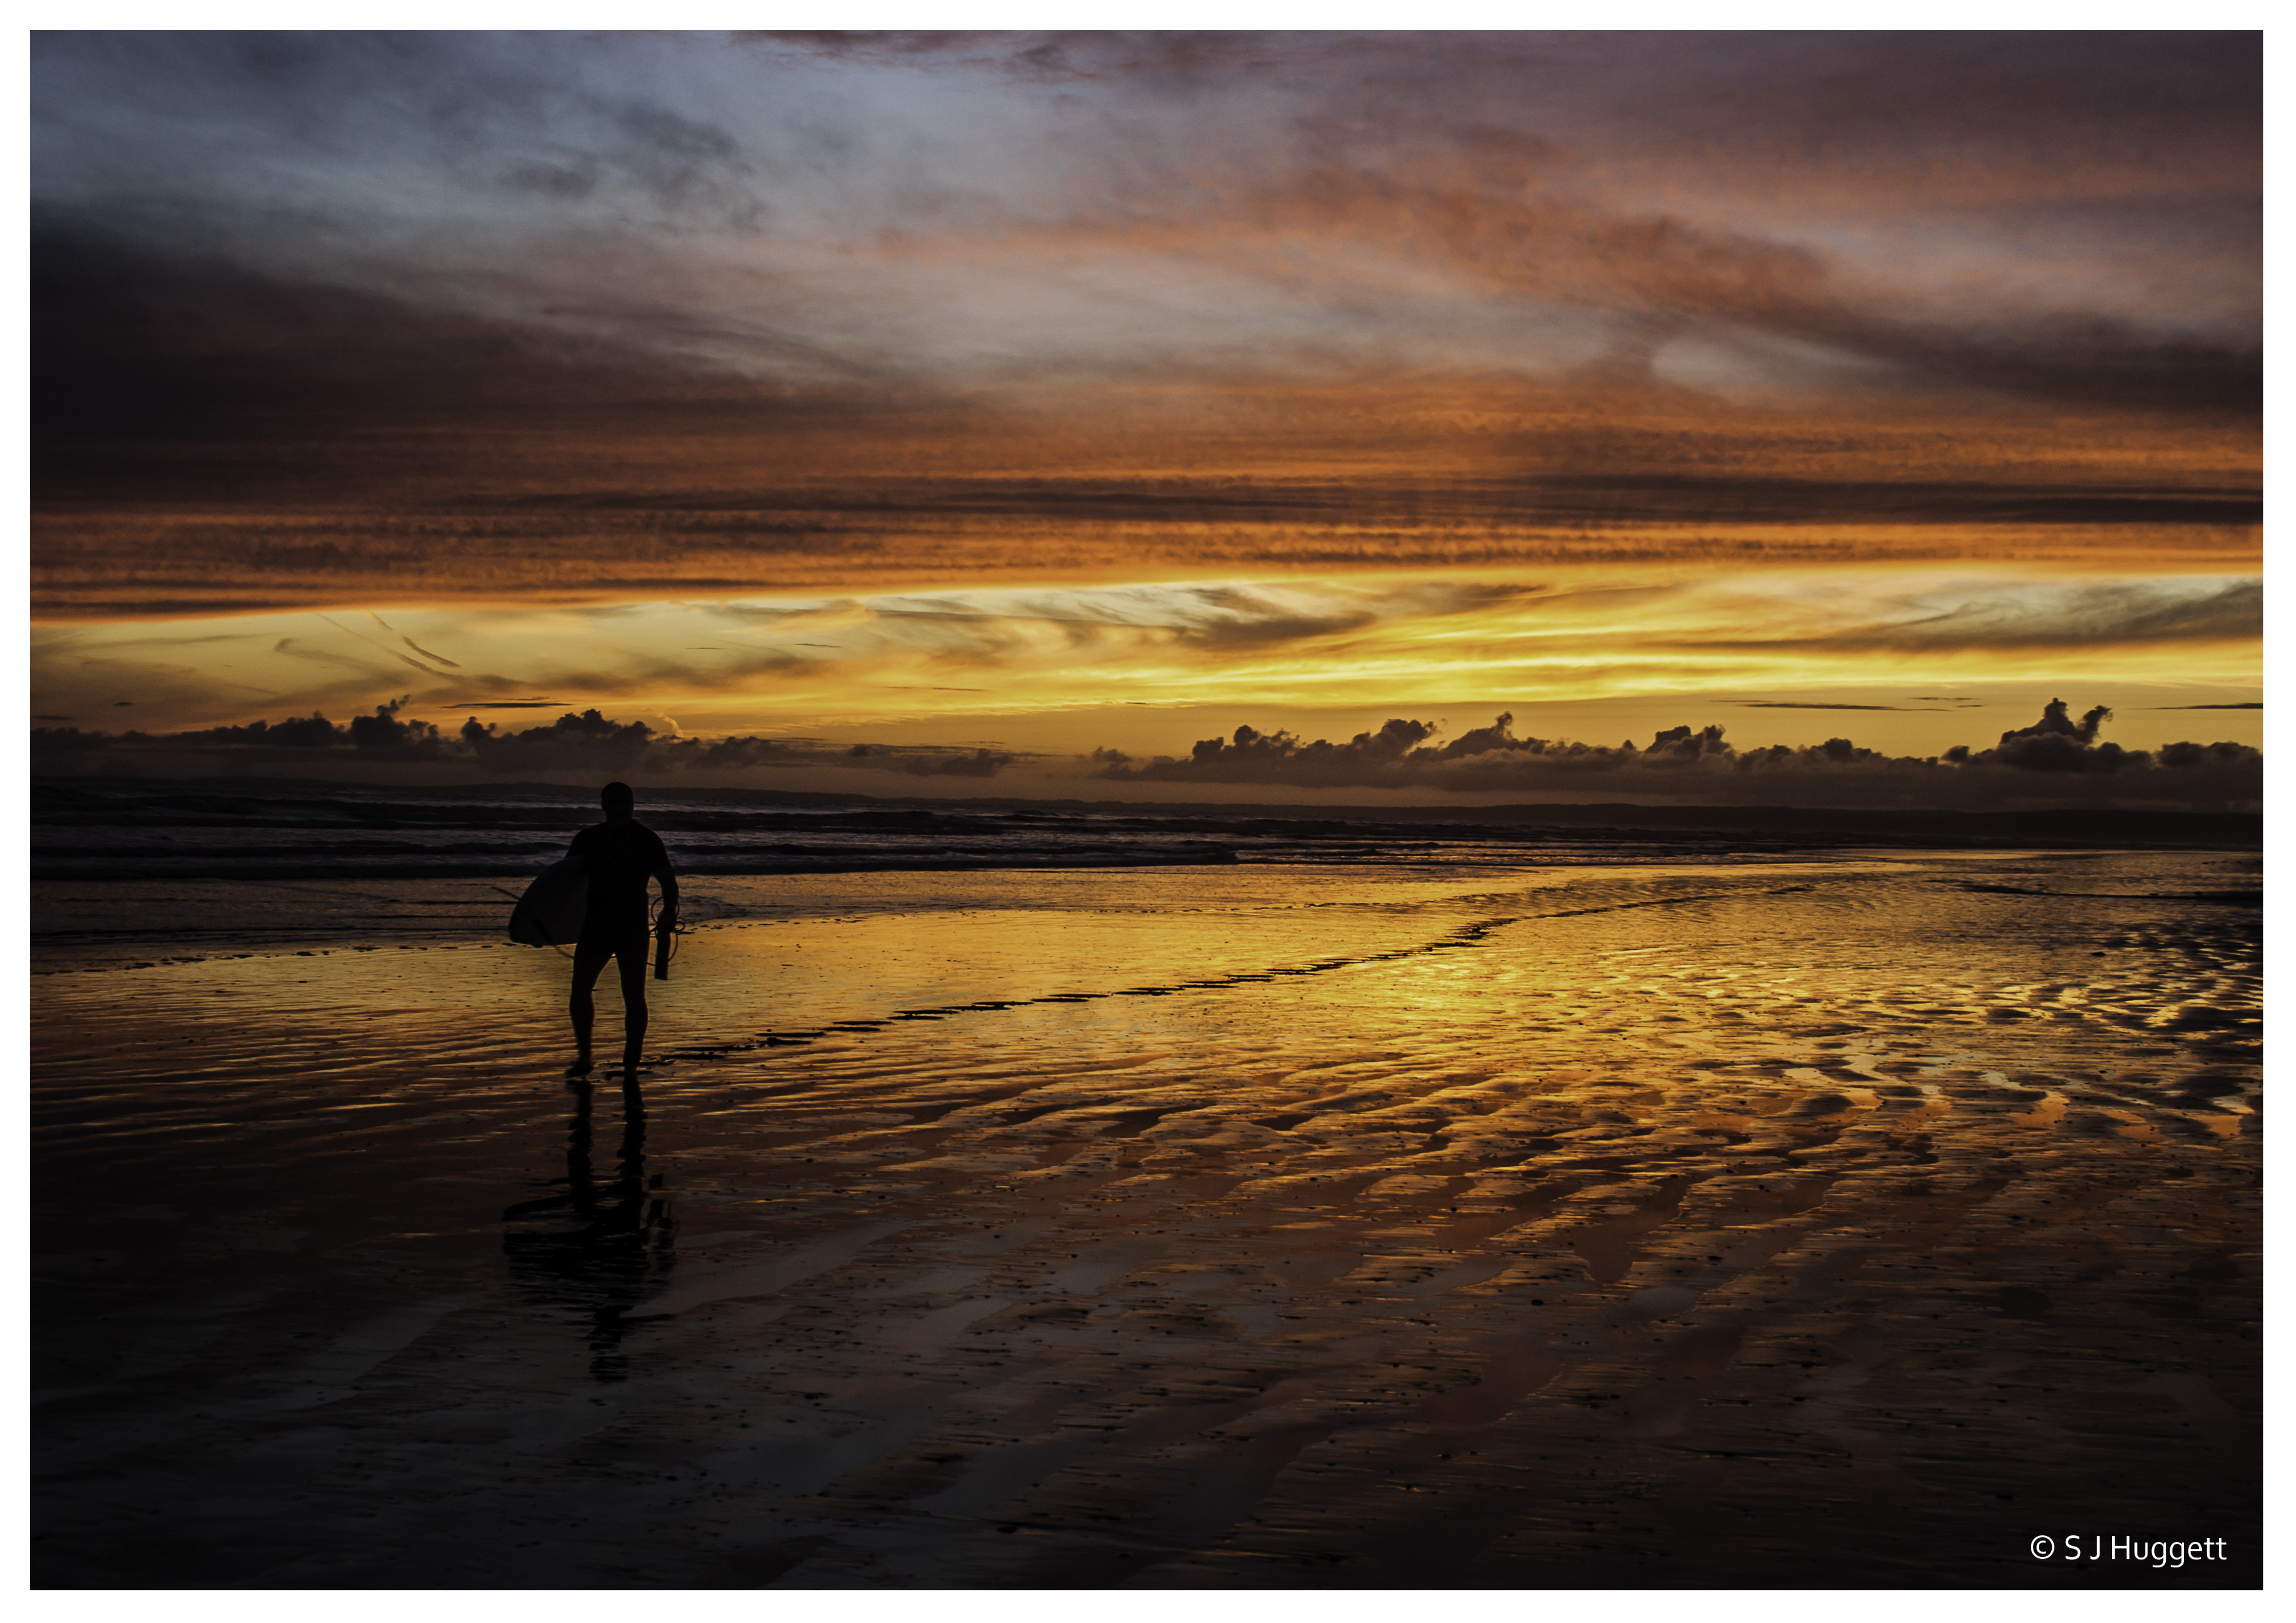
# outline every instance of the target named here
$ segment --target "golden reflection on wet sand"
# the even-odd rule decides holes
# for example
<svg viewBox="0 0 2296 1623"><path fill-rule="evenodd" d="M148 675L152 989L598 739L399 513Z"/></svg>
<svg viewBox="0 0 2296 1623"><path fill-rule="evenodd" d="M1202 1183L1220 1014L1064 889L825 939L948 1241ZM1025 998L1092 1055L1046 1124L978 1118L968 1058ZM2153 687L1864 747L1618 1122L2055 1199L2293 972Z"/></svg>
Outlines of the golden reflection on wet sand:
<svg viewBox="0 0 2296 1623"><path fill-rule="evenodd" d="M2035 1533L2230 1539L2237 1560L2144 1582L2254 1582L2259 1464L2258 936L2245 858L2142 855L1579 871L1398 886L1342 872L1045 876L1047 906L727 923L696 933L654 1006L655 1067L635 1091L562 1083L564 963L516 948L271 957L43 977L35 989L41 1347L39 1583L258 1587L2128 1585L2128 1570L2037 1567Z"/></svg>

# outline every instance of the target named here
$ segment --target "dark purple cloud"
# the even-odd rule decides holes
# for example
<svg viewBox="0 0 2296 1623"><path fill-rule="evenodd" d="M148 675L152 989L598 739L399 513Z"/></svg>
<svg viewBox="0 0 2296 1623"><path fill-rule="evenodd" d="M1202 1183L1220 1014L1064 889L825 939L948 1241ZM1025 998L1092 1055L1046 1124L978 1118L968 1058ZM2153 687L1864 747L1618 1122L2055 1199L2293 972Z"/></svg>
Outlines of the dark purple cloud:
<svg viewBox="0 0 2296 1623"><path fill-rule="evenodd" d="M563 714L547 725L520 729L469 718L455 730L399 716L403 697L339 724L321 714L158 735L132 731L119 735L71 728L35 728L29 738L36 771L86 774L114 762L165 775L187 770L226 770L259 765L324 771L334 762L463 766L493 778L573 772L676 778L768 769L832 767L926 778L993 779L1019 757L992 748L870 744L842 745L741 735L712 740L665 736L642 721L614 721L594 709Z"/></svg>
<svg viewBox="0 0 2296 1623"><path fill-rule="evenodd" d="M2261 50L2258 35L1202 34L1119 32L622 36L62 34L38 37L33 64L36 205L173 259L226 261L283 281L398 298L465 321L485 316L768 381L901 383L1186 368L1313 374L1379 351L1423 364L1649 380L1652 353L1677 337L1815 344L1908 383L2157 414L2252 411L2259 370ZM1265 318L1240 334L1142 301L1178 262L1242 277ZM1559 309L1578 334L1538 361L1492 351L1493 319L1526 332ZM1082 253L1111 278L1114 304L1095 309L1068 271ZM1047 293L1006 300L981 329L980 276ZM1465 318L1484 340L1461 348L1436 333Z"/></svg>
<svg viewBox="0 0 2296 1623"><path fill-rule="evenodd" d="M1891 756L1837 737L1815 746L1737 749L1718 726L1662 729L1646 745L1608 746L1515 737L1510 714L1439 745L1434 724L1398 718L1343 743L1241 727L1232 737L1200 740L1188 757L1142 760L1106 748L1092 756L1097 777L1120 781L1279 785L1301 789L1354 787L1585 796L1688 803L1964 807L2021 803L2049 796L2083 803L2165 804L2202 809L2249 804L2262 795L2262 754L2242 745L2178 743L2153 752L2127 750L2098 737L2110 711L2100 705L2075 722L2062 701L2052 701L2035 725L2005 732L1990 749L1957 747L1938 757Z"/></svg>

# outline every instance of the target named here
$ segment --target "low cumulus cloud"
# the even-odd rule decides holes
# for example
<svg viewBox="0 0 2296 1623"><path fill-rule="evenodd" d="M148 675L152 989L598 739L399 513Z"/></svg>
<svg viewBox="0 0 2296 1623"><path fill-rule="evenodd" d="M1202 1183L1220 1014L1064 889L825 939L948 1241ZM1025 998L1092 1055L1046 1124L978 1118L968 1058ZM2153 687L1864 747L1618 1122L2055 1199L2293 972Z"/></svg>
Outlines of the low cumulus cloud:
<svg viewBox="0 0 2296 1623"><path fill-rule="evenodd" d="M2043 803L2237 809L2261 802L2263 754L2240 743L2179 741L2152 751L2128 749L2102 736L2112 712L2099 704L2075 719L2065 701L2052 700L2034 724L2004 732L1989 747L1956 746L1933 757L1893 756L1836 737L1819 745L1738 749L1718 726L1679 726L1614 746L1515 736L1510 713L1444 741L1439 724L1398 717L1341 743L1240 726L1231 737L1200 740L1187 757L1140 758L1103 747L1078 763L1092 778L1118 783L1197 784L1317 792L1354 788L1544 795L1653 803L1978 808ZM589 709L526 729L471 717L453 729L403 715L403 696L338 723L323 713L170 733L92 731L73 726L34 728L30 738L37 772L325 771L341 764L449 768L498 779L574 773L701 782L761 770L819 768L871 770L919 779L993 779L1022 756L994 747L851 743L755 736L688 737Z"/></svg>
<svg viewBox="0 0 2296 1623"><path fill-rule="evenodd" d="M217 770L255 767L324 769L343 762L460 766L496 777L576 772L671 778L770 769L830 767L882 771L922 778L992 779L1015 761L1016 754L991 748L862 743L844 746L816 740L734 736L710 740L667 734L643 721L614 721L594 709L564 713L550 724L521 729L471 717L455 730L398 714L409 701L404 696L340 724L322 714L165 734L93 732L74 727L33 729L30 746L36 771L72 774L112 770L175 771L190 765Z"/></svg>
<svg viewBox="0 0 2296 1623"><path fill-rule="evenodd" d="M2156 751L2128 750L2099 736L2112 711L2098 705L2075 721L2065 702L2052 700L2034 725L2005 732L1990 748L1956 747L1934 757L1891 756L1839 737L1814 746L1737 749L1719 726L1661 729L1644 746L1628 740L1615 746L1514 736L1509 713L1441 744L1437 724L1398 718L1342 743L1240 727L1232 737L1200 740L1187 757L1139 760L1112 748L1093 753L1094 776L1120 781L1274 786L1317 790L1350 787L1587 795L1661 802L1966 807L2050 800L2220 808L2253 803L2262 793L2262 753L2241 744L2177 742Z"/></svg>

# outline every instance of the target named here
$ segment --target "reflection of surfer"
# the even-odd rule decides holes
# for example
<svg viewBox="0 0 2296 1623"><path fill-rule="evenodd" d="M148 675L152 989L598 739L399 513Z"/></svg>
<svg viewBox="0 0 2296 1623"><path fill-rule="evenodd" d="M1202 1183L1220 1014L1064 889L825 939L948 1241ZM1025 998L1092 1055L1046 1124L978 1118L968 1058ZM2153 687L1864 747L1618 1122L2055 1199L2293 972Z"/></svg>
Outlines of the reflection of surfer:
<svg viewBox="0 0 2296 1623"><path fill-rule="evenodd" d="M564 1210L578 1226L555 1229L516 1228L504 1236L514 1279L546 1299L576 1308L588 1316L593 1377L603 1381L627 1379L629 1361L620 1347L631 1327L625 1314L660 1290L676 1262L676 1223L668 1198L649 1184L644 1160L646 1118L638 1080L627 1075L623 1089L624 1127L615 1174L602 1182L592 1166L592 1088L586 1081L576 1082L576 1111L569 1125L564 1192L518 1203L504 1212L504 1222L539 1218Z"/></svg>
<svg viewBox="0 0 2296 1623"><path fill-rule="evenodd" d="M578 859L587 883L586 911L576 947L570 1010L578 1052L570 1076L589 1071L594 1009L592 989L610 958L617 962L625 1009L624 1069L637 1067L649 1017L644 992L648 953L647 879L658 880L662 896L661 930L675 928L678 891L667 851L658 836L634 819L635 795L629 786L615 781L600 792L606 821L584 829L573 839L570 856Z"/></svg>

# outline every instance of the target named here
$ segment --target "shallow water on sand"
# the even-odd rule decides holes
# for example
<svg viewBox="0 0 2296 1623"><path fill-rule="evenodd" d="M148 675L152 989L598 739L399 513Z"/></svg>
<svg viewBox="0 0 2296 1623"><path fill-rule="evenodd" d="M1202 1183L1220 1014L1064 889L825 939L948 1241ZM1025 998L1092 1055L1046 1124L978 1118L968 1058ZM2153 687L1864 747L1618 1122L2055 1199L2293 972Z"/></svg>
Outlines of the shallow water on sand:
<svg viewBox="0 0 2296 1623"><path fill-rule="evenodd" d="M636 1090L562 1082L563 960L513 948L291 953L43 977L35 985L40 1584L279 1587L1922 1585L2184 1586L2255 1581L2259 1518L2260 1156L2257 913L2217 895L2254 882L2243 858L2156 853L1475 874L1240 869L734 882L654 995L653 1064ZM2035 1562L2029 1540L2071 1533L2228 1541L2234 1560L2176 1569Z"/></svg>

